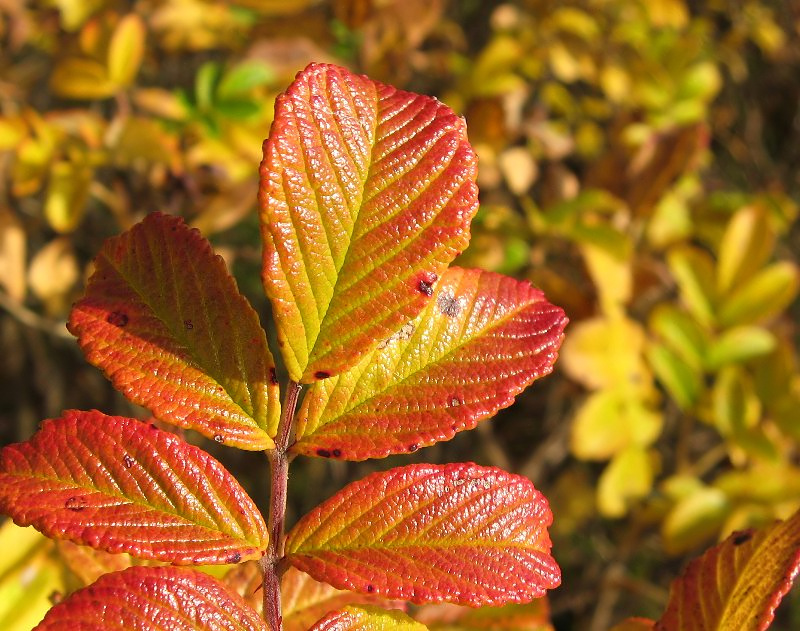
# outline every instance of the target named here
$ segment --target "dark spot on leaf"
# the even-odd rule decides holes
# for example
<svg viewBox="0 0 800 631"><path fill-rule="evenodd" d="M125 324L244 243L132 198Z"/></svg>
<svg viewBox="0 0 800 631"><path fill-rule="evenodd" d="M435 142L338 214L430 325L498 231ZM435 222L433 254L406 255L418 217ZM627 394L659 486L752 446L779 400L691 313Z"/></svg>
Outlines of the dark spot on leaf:
<svg viewBox="0 0 800 631"><path fill-rule="evenodd" d="M415 443L408 446L408 451L413 453L414 452L418 450L419 448L418 444Z"/></svg>
<svg viewBox="0 0 800 631"><path fill-rule="evenodd" d="M126 468L131 468L135 462L134 458L127 454L126 454L123 459L124 464Z"/></svg>
<svg viewBox="0 0 800 631"><path fill-rule="evenodd" d="M329 450L320 448L316 450L316 454L321 457L325 458L329 458L331 456L331 452Z"/></svg>
<svg viewBox="0 0 800 631"><path fill-rule="evenodd" d="M375 588L374 587L372 584L368 584L366 587L366 591L369 593L373 593Z"/></svg>
<svg viewBox="0 0 800 631"><path fill-rule="evenodd" d="M107 316L106 321L110 324L121 328L127 325L129 321L129 317L124 312L118 311L114 311Z"/></svg>
<svg viewBox="0 0 800 631"><path fill-rule="evenodd" d="M213 440L221 444L224 444L225 440L223 436L219 434L215 435L214 434Z"/></svg>
<svg viewBox="0 0 800 631"><path fill-rule="evenodd" d="M448 401L449 408L450 407L456 407L462 404L462 400L457 396L453 395Z"/></svg>
<svg viewBox="0 0 800 631"><path fill-rule="evenodd" d="M433 288L432 284L423 279L418 282L418 288L419 292L429 297L433 295Z"/></svg>
<svg viewBox="0 0 800 631"><path fill-rule="evenodd" d="M227 562L227 563L231 564L235 564L240 562L241 560L241 554L237 552L235 552L228 557Z"/></svg>
<svg viewBox="0 0 800 631"><path fill-rule="evenodd" d="M441 293L437 300L437 306L442 314L450 318L455 317L460 313L461 306L458 300L452 295Z"/></svg>
<svg viewBox="0 0 800 631"><path fill-rule="evenodd" d="M269 370L269 375L270 383L273 385L278 385L278 381L277 377L276 370L273 366Z"/></svg>
<svg viewBox="0 0 800 631"><path fill-rule="evenodd" d="M56 605L60 603L65 599L63 593L57 590L54 590L49 594L48 599L52 605Z"/></svg>
<svg viewBox="0 0 800 631"><path fill-rule="evenodd" d="M314 377L319 380L327 379L331 376L329 372L323 371L318 371L314 373Z"/></svg>
<svg viewBox="0 0 800 631"><path fill-rule="evenodd" d="M150 423L149 426L152 430L157 430L158 428L154 423Z"/></svg>
<svg viewBox="0 0 800 631"><path fill-rule="evenodd" d="M69 510L75 512L79 512L86 508L88 504L87 500L83 497L74 496L69 498L65 501L64 507Z"/></svg>
<svg viewBox="0 0 800 631"><path fill-rule="evenodd" d="M331 455L335 458L337 458L341 457L342 453L343 452L339 449L334 449L331 451Z"/></svg>
<svg viewBox="0 0 800 631"><path fill-rule="evenodd" d="M184 326L187 330L191 330L195 327L194 326L191 320L189 319L183 321Z"/></svg>
<svg viewBox="0 0 800 631"><path fill-rule="evenodd" d="M752 531L742 531L735 534L732 539L733 546L738 546L749 541L752 537Z"/></svg>

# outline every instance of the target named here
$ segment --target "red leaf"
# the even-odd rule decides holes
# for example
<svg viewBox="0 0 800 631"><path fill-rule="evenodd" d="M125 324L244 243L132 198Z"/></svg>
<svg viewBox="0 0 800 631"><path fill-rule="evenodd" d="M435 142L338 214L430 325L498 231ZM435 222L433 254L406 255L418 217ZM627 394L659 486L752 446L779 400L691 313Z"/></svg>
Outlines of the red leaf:
<svg viewBox="0 0 800 631"><path fill-rule="evenodd" d="M104 575L95 583L74 593L62 603L52 608L34 631L62 631L67 628L85 631L104 631L117 629L121 631L268 631L265 623L240 597L228 591L222 583L208 575L188 569L169 567L133 567L122 571Z"/></svg>
<svg viewBox="0 0 800 631"><path fill-rule="evenodd" d="M209 243L179 219L155 212L124 234L108 240L95 261L96 270L89 281L85 296L75 305L68 324L89 361L103 370L115 387L134 402L150 409L158 419L197 431L220 442L245 449L260 450L272 447L280 411L278 387L274 377L274 363L256 313L238 290L222 259L214 254Z"/></svg>
<svg viewBox="0 0 800 631"><path fill-rule="evenodd" d="M264 285L273 307L281 349L292 380L309 382L335 375L355 364L359 357L416 316L429 301L433 286L456 255L466 247L469 239L469 222L477 209L476 158L468 143L464 121L434 98L402 91L333 65L313 64L300 73L285 94L277 98L274 124L265 146L261 172L262 235L264 242Z"/></svg>
<svg viewBox="0 0 800 631"><path fill-rule="evenodd" d="M653 628L657 631L763 631L771 625L776 607L789 589L800 568L800 510L789 519L758 531L743 531L734 533L720 544L710 549L689 564L681 577L672 583L666 612Z"/></svg>
<svg viewBox="0 0 800 631"><path fill-rule="evenodd" d="M6 446L0 453L0 511L9 514L19 526L32 525L49 537L62 538L111 552L127 552L137 557L181 564L232 564L248 558L260 558L267 541L267 528L255 505L235 479L209 454L180 440L177 436L133 419L107 416L99 412L67 411L60 419L48 420L29 442Z"/></svg>
<svg viewBox="0 0 800 631"><path fill-rule="evenodd" d="M416 603L448 601L476 606L530 601L560 584L560 570L549 553L551 545L547 530L553 519L546 500L526 478L476 464L413 465L373 474L350 485L303 517L287 536L286 551L290 564L338 588L410 600Z"/></svg>
<svg viewBox="0 0 800 631"><path fill-rule="evenodd" d="M311 627L309 631L425 631L427 627L409 617L401 611L387 611L372 607L347 607L340 611L331 612Z"/></svg>
<svg viewBox="0 0 800 631"><path fill-rule="evenodd" d="M477 423L512 403L516 395L538 378L551 372L567 320L562 310L546 301L543 294L529 283L489 272L450 268L439 282L430 304L417 319L405 325L349 371L313 385L305 397L299 414L298 439L292 450L303 454L357 460L413 451L437 441L450 439L456 432L473 428Z"/></svg>

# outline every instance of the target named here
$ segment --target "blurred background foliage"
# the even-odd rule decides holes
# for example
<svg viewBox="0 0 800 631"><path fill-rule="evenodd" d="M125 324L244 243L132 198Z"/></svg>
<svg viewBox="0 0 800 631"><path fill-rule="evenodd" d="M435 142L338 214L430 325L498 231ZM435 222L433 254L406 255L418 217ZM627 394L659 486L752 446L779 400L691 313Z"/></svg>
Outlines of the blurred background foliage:
<svg viewBox="0 0 800 631"><path fill-rule="evenodd" d="M265 319L268 311L258 277L260 260L255 203L262 140L268 135L275 95L310 61L333 61L400 87L437 96L465 116L480 162L481 205L470 246L458 262L531 279L568 312L571 321L556 374L537 384L491 423L414 455L423 460L475 460L529 475L553 503L555 554L564 569L564 585L550 598L554 628L599 631L628 615L660 615L669 583L689 557L734 530L788 516L800 503L800 369L798 365L800 148L800 8L798 0L332 0L39 0L0 0L0 441L28 439L40 421L72 406L140 416L82 358L63 325L72 301L79 295L102 239L126 229L153 209L181 214L214 242ZM30 552L4 556L0 572L0 628L29 629L54 595L82 583L69 554L7 525L0 532L1 549ZM361 463L297 462L293 470L291 514L296 517L352 478L400 460ZM245 480L262 503L266 490L264 462L255 456L204 444ZM775 627L800 628L800 605L790 599Z"/></svg>

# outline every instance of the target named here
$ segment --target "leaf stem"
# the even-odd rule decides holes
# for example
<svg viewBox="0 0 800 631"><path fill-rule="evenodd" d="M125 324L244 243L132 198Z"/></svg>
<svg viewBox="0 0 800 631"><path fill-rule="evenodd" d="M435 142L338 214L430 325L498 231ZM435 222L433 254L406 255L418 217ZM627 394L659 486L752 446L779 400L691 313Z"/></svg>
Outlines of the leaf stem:
<svg viewBox="0 0 800 631"><path fill-rule="evenodd" d="M271 488L268 521L268 527L270 536L267 551L261 562L263 577L262 585L264 617L271 631L282 631L282 614L280 590L280 581L282 569L279 565L284 555L285 525L289 461L287 451L293 428L294 415L302 385L291 380L286 390L275 442L275 449L267 451L270 467L270 484Z"/></svg>

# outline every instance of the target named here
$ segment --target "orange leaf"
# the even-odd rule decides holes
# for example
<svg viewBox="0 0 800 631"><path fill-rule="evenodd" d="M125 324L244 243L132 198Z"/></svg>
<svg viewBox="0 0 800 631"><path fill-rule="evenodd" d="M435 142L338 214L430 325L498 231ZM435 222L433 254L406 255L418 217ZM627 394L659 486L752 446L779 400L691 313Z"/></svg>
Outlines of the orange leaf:
<svg viewBox="0 0 800 631"><path fill-rule="evenodd" d="M800 510L787 520L758 531L749 530L737 532L690 563L680 578L673 582L666 611L654 627L655 631L764 631L770 626L776 608L791 586L800 566Z"/></svg>
<svg viewBox="0 0 800 631"><path fill-rule="evenodd" d="M288 535L285 547L290 564L335 587L421 603L446 601L477 606L530 601L560 584L560 570L550 553L551 542L547 530L553 519L546 500L527 479L495 468L469 464L413 465L376 473L349 485L301 519Z"/></svg>
<svg viewBox="0 0 800 631"><path fill-rule="evenodd" d="M295 453L356 460L409 452L438 441L450 439L456 432L469 429L514 401L514 397L539 377L551 372L566 322L563 310L550 304L539 291L527 282L488 272L450 268L440 279L432 300L419 317L403 326L348 372L312 385L300 409Z"/></svg>
<svg viewBox="0 0 800 631"><path fill-rule="evenodd" d="M281 349L292 380L310 382L340 373L355 364L361 356L416 316L430 300L435 283L455 256L468 245L470 221L477 208L476 158L467 141L464 121L434 98L401 91L332 65L313 64L300 73L285 94L277 98L274 125L264 146L260 198L264 247L263 278L265 289L272 303Z"/></svg>
<svg viewBox="0 0 800 631"><path fill-rule="evenodd" d="M256 312L240 293L223 260L214 254L210 244L178 218L154 212L129 231L107 241L95 262L96 270L89 281L85 296L74 306L68 325L89 361L103 370L116 388L134 402L149 408L158 419L195 430L219 442L249 450L272 449L280 408L274 363Z"/></svg>
<svg viewBox="0 0 800 631"><path fill-rule="evenodd" d="M99 412L66 411L61 418L46 421L30 441L5 447L0 453L0 512L9 514L18 526L32 525L48 537L66 539L113 553L126 552L141 558L184 564L233 564L248 558L260 558L267 541L267 530L259 511L237 481L207 452L181 441L178 437L135 419L107 416Z"/></svg>

